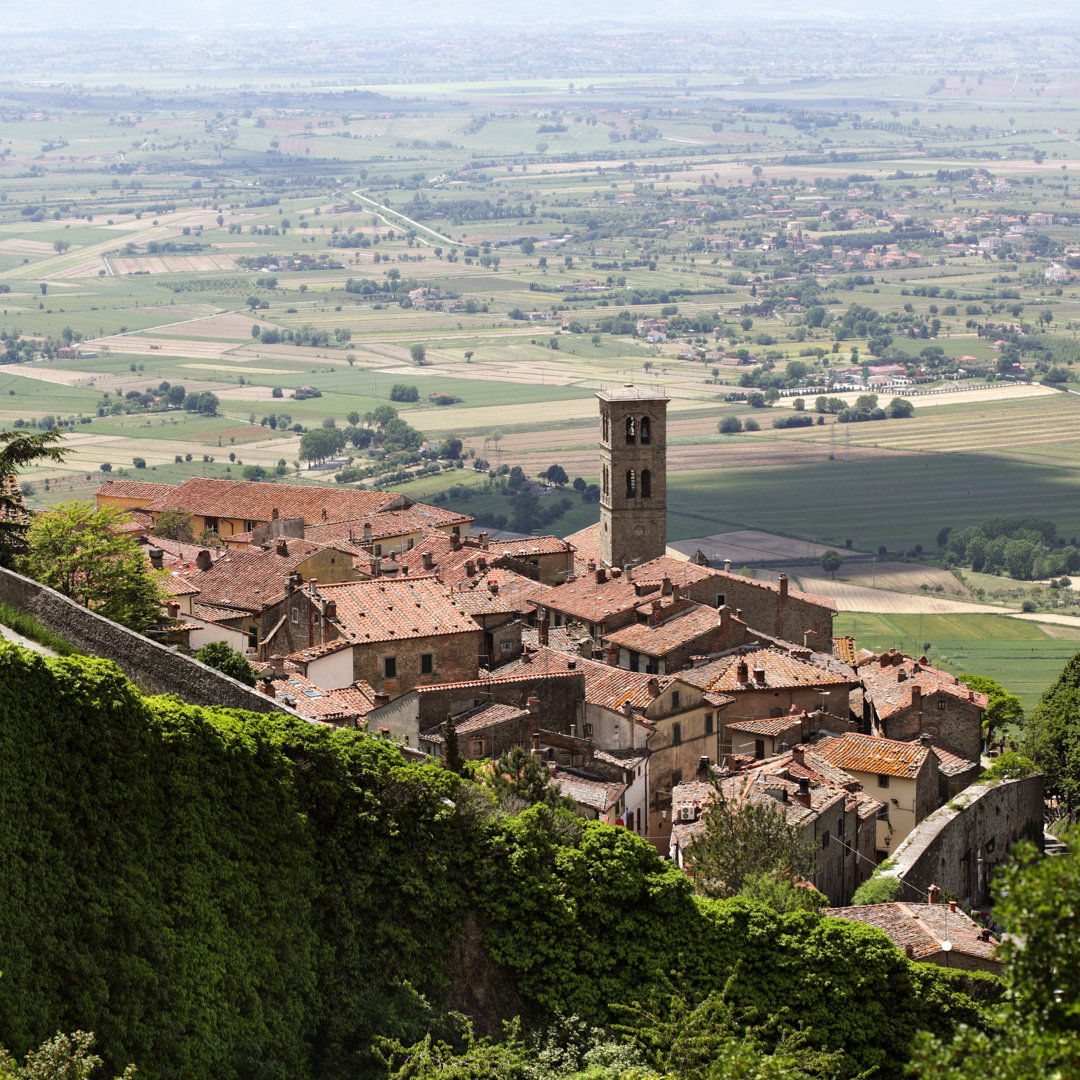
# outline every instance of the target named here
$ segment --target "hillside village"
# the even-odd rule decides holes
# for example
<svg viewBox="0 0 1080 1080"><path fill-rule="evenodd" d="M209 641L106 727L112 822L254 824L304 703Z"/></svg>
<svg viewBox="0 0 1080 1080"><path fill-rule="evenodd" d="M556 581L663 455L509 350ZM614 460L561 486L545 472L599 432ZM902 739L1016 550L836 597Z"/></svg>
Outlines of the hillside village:
<svg viewBox="0 0 1080 1080"><path fill-rule="evenodd" d="M195 478L177 486L116 479L99 487L97 504L129 510L150 567L168 569L168 613L156 636L186 651L220 640L245 655L260 673L257 690L316 723L365 729L417 759L445 761L451 739L463 759L490 759L520 746L544 763L580 815L634 831L679 865L703 827L702 814L719 790L725 799L777 803L818 854L813 884L841 909L876 868L984 772L982 722L988 699L926 661L893 651L876 655L833 633L834 603L792 588L785 575L766 583L668 550L665 542L666 396L630 384L597 393L600 411L601 521L573 535L498 539L470 532L470 517L388 493ZM162 514L189 514L196 534L216 533L220 546L199 546L154 535ZM961 899L976 908L987 899L989 864L968 857ZM1006 821L1005 840L1042 829L1038 821Z"/></svg>

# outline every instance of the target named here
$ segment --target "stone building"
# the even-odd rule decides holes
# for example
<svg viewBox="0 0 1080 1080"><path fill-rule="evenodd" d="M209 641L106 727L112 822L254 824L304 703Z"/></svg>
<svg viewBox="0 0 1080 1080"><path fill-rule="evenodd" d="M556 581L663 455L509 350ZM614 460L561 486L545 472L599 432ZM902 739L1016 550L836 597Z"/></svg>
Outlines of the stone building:
<svg viewBox="0 0 1080 1080"><path fill-rule="evenodd" d="M666 549L666 407L669 399L662 393L628 384L618 389L597 391L601 415L601 560L605 566L635 566L664 554Z"/></svg>

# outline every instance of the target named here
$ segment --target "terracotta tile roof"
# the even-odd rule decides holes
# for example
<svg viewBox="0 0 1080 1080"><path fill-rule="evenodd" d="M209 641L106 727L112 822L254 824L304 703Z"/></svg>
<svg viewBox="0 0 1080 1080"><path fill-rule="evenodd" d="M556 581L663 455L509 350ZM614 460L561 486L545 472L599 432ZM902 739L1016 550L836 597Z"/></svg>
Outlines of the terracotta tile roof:
<svg viewBox="0 0 1080 1080"><path fill-rule="evenodd" d="M575 656L579 654L578 650L579 636L568 626L548 628L548 645L552 648ZM538 627L524 626L522 630L522 644L535 652L540 648L539 636L540 632ZM590 652L592 647L591 638L586 638Z"/></svg>
<svg viewBox="0 0 1080 1080"><path fill-rule="evenodd" d="M645 623L634 623L605 636L603 641L631 650L653 656L662 656L716 629L721 622L717 609L704 605L690 602L688 606L660 624L651 626Z"/></svg>
<svg viewBox="0 0 1080 1080"><path fill-rule="evenodd" d="M413 639L461 633L480 633L477 624L470 615L455 604L449 590L434 578L409 576L332 584L319 587L323 599L336 601L338 628L349 644ZM312 649L296 654L309 660Z"/></svg>
<svg viewBox="0 0 1080 1080"><path fill-rule="evenodd" d="M315 524L305 527L305 538L322 543L347 541L360 548L366 541L366 525L371 527L370 539L372 543L442 527L447 528L457 525L466 525L473 520L470 516L431 505L417 503L403 510L385 510L369 513L356 519L336 521L325 524Z"/></svg>
<svg viewBox="0 0 1080 1080"><path fill-rule="evenodd" d="M362 682L338 690L324 690L299 673L290 673L285 678L273 680L276 696L304 716L331 722L361 718L374 708L374 689Z"/></svg>
<svg viewBox="0 0 1080 1080"><path fill-rule="evenodd" d="M207 547L203 545L186 543L152 535L146 538L146 548L156 547L163 552L163 565L167 567L178 566L182 564L194 564L199 552L204 549L209 553L212 561L217 561L222 555L226 554L226 548Z"/></svg>
<svg viewBox="0 0 1080 1080"><path fill-rule="evenodd" d="M489 551L512 556L516 558L523 559L536 556L571 552L573 546L568 540L564 540L552 535L509 539L489 540Z"/></svg>
<svg viewBox="0 0 1080 1080"><path fill-rule="evenodd" d="M547 592L537 597L536 602L561 612L566 615L592 623L600 623L614 615L634 610L642 603L639 582L624 574L614 578L608 576L606 581L598 582L595 574L588 574L555 587L549 587ZM650 587L652 592L659 589L659 582Z"/></svg>
<svg viewBox="0 0 1080 1080"><path fill-rule="evenodd" d="M171 596L199 595L200 591L197 586L174 575L160 575L158 580L164 592Z"/></svg>
<svg viewBox="0 0 1080 1080"><path fill-rule="evenodd" d="M600 521L566 537L566 541L576 549L575 564L579 567L578 572L584 574L589 559L599 566L601 562L601 543L602 537Z"/></svg>
<svg viewBox="0 0 1080 1080"><path fill-rule="evenodd" d="M616 805L627 789L627 784L611 781L586 778L556 767L551 780L558 785L562 794L580 805L589 807L603 815Z"/></svg>
<svg viewBox="0 0 1080 1080"><path fill-rule="evenodd" d="M648 750L636 749L594 749L593 756L596 761L629 771L634 771L650 757Z"/></svg>
<svg viewBox="0 0 1080 1080"><path fill-rule="evenodd" d="M839 738L831 739L818 744L816 753L827 762L848 772L860 772L914 779L920 772L930 753L928 748L921 745L856 733L847 733Z"/></svg>
<svg viewBox="0 0 1080 1080"><path fill-rule="evenodd" d="M985 710L989 704L987 695L974 691L959 683L955 677L931 666L923 660L915 660L901 653L891 652L859 665L858 673L879 718L883 720L898 712L912 707L912 689L917 686L924 699L936 694L944 694L959 701L966 701L979 710Z"/></svg>
<svg viewBox="0 0 1080 1080"><path fill-rule="evenodd" d="M414 687L412 692L420 694L430 693L453 689L473 688L489 690L492 684L525 684L534 683L543 679L580 678L583 673L579 670L573 670L565 668L561 671L533 672L530 666L507 671L508 666L501 667L494 672L477 679L450 683L430 684Z"/></svg>
<svg viewBox="0 0 1080 1080"><path fill-rule="evenodd" d="M535 654L531 654L528 662L520 658L498 670L502 672L531 671L536 677L551 672L566 672L572 663L573 669L584 673L586 701L614 711L620 711L628 705L639 710L647 708L663 689L674 680L675 676L656 676L633 672L589 659L573 656L552 648L545 648Z"/></svg>
<svg viewBox="0 0 1080 1080"><path fill-rule="evenodd" d="M952 777L974 769L980 768L980 762L959 756L935 744L931 744L930 748L937 760L939 770L944 776ZM912 744L921 742L918 738L911 740Z"/></svg>
<svg viewBox="0 0 1080 1080"><path fill-rule="evenodd" d="M324 547L291 537L286 544L287 554L279 554L277 544L268 549L254 548L227 551L205 572L188 565L174 572L198 588L203 603L244 611L257 612L277 601L284 594L289 576L295 569Z"/></svg>
<svg viewBox="0 0 1080 1080"><path fill-rule="evenodd" d="M455 723L455 729L459 735L472 735L489 728L498 726L512 721L524 719L529 716L528 710L507 704L495 703L482 708Z"/></svg>
<svg viewBox="0 0 1080 1080"><path fill-rule="evenodd" d="M409 509L413 504L396 493L306 485L193 478L177 486L166 486L144 505L147 510L158 511L182 508L197 515L265 522L270 521L276 509L282 518L302 518L307 525L358 520L379 512ZM432 520L441 520L442 511L431 506ZM472 521L469 517L458 515L462 521Z"/></svg>
<svg viewBox="0 0 1080 1080"><path fill-rule="evenodd" d="M175 485L151 482L122 480L111 480L103 483L95 493L97 497L144 500L148 503L175 490Z"/></svg>
<svg viewBox="0 0 1080 1080"><path fill-rule="evenodd" d="M800 731L804 723L804 714L753 720L734 721L726 724L726 729L748 734L775 737Z"/></svg>
<svg viewBox="0 0 1080 1080"><path fill-rule="evenodd" d="M850 680L842 674L832 672L792 656L776 648L767 648L725 657L683 672L682 677L689 682L711 692L736 693L767 689L803 687L850 686ZM739 663L745 663L748 678L745 682L739 679ZM757 682L754 672L760 669L764 669L764 682Z"/></svg>
<svg viewBox="0 0 1080 1080"><path fill-rule="evenodd" d="M488 589L453 592L453 601L459 609L475 616L480 616L492 614L515 614L519 609L518 604L500 590L499 594L493 594Z"/></svg>
<svg viewBox="0 0 1080 1080"><path fill-rule="evenodd" d="M856 658L855 641L853 637L847 636L833 638L833 651L836 657L846 664L854 667L856 663Z"/></svg>
<svg viewBox="0 0 1080 1080"><path fill-rule="evenodd" d="M458 581L452 588L455 596L471 591L476 593L493 592L492 587L499 598L508 601L517 612L532 613L536 607L551 591L551 587L547 586L502 567L498 567Z"/></svg>
<svg viewBox="0 0 1080 1080"><path fill-rule="evenodd" d="M215 623L222 623L242 617L243 613L234 609L193 601L192 608L193 615L208 622Z"/></svg>
<svg viewBox="0 0 1080 1080"><path fill-rule="evenodd" d="M961 910L951 911L948 904L887 903L871 905L822 909L822 915L863 923L883 931L902 952L910 945L915 961L941 953L944 941L952 942L952 950L995 963L997 940L983 941L983 929Z"/></svg>

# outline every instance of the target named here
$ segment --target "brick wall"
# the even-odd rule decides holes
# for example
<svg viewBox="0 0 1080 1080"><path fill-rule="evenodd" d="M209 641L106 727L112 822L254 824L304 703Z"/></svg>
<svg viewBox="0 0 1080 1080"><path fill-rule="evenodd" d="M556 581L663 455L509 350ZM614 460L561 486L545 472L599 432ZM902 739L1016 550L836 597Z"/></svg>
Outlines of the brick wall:
<svg viewBox="0 0 1080 1080"><path fill-rule="evenodd" d="M930 885L934 883L966 904L976 905L987 901L992 868L1006 859L1009 846L1023 837L1042 847L1044 803L1043 776L1038 775L1018 780L974 784L919 824L892 855L894 865L887 873L900 879L903 884L897 901L923 901Z"/></svg>
<svg viewBox="0 0 1080 1080"><path fill-rule="evenodd" d="M924 733L929 734L935 744L969 760L979 760L982 742L981 728L983 712L976 704L947 693L939 693L923 696L920 707L902 709L890 715L881 725L881 733L887 738L908 741Z"/></svg>
<svg viewBox="0 0 1080 1080"><path fill-rule="evenodd" d="M75 603L57 592L11 571L0 568L0 600L24 612L83 652L113 660L131 681L146 693L172 693L189 702L200 705L215 705L266 713L298 714L283 704L195 660L99 616Z"/></svg>
<svg viewBox="0 0 1080 1080"><path fill-rule="evenodd" d="M353 681L365 680L378 691L397 696L419 685L472 680L478 678L480 653L484 650L483 632L479 627L474 631L357 645L353 647ZM395 675L386 675L386 658L394 658ZM431 656L431 672L423 673L422 657Z"/></svg>
<svg viewBox="0 0 1080 1080"><path fill-rule="evenodd" d="M517 679L510 681L490 680L481 686L462 686L432 687L419 695L419 729L423 730L444 721L448 715L453 715L480 704L523 704L532 696L540 700L540 725L547 730L568 734L579 712L579 704L584 698L584 674L577 672L555 678L539 677L535 680Z"/></svg>

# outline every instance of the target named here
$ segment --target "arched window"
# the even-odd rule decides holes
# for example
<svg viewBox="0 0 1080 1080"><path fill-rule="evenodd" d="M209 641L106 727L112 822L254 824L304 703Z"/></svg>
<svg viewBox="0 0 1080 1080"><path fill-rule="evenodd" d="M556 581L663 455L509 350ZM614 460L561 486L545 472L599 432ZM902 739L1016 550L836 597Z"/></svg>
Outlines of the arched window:
<svg viewBox="0 0 1080 1080"><path fill-rule="evenodd" d="M651 440L651 428L649 416L643 416L640 421L640 443L647 446Z"/></svg>
<svg viewBox="0 0 1080 1080"><path fill-rule="evenodd" d="M641 472L640 482L641 496L644 499L651 498L651 471L647 469Z"/></svg>
<svg viewBox="0 0 1080 1080"><path fill-rule="evenodd" d="M609 430L609 417L605 412L602 417L602 441L606 443L610 441Z"/></svg>
<svg viewBox="0 0 1080 1080"><path fill-rule="evenodd" d="M604 465L602 472L602 492L605 499L609 497L609 470L607 465Z"/></svg>
<svg viewBox="0 0 1080 1080"><path fill-rule="evenodd" d="M631 469L626 471L626 498L631 499L636 497L636 487L637 487L635 471Z"/></svg>
<svg viewBox="0 0 1080 1080"><path fill-rule="evenodd" d="M626 419L626 444L632 444L635 442L635 420L633 416L628 416Z"/></svg>

